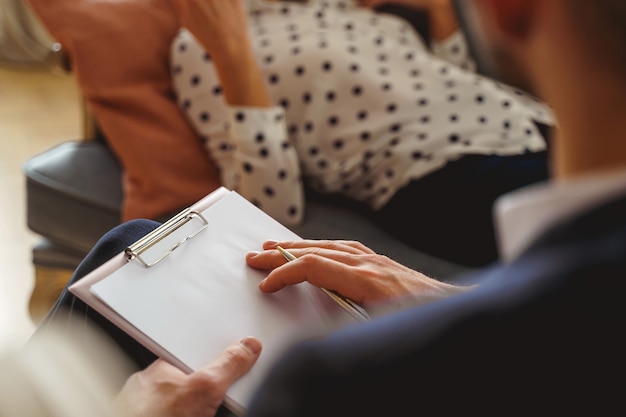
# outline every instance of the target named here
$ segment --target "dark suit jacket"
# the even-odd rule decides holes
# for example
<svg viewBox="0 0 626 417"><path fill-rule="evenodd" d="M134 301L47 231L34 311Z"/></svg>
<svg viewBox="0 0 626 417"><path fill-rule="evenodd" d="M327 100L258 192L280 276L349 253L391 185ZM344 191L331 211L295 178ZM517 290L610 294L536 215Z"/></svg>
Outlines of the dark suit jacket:
<svg viewBox="0 0 626 417"><path fill-rule="evenodd" d="M626 303L626 203L625 198L587 212L550 230L514 263L489 269L470 279L480 279L482 286L470 293L384 317L365 324L342 329L326 338L304 342L295 346L275 365L258 391L249 409L248 417L317 416L341 416L448 415L454 412L464 415L624 415L624 374Z"/></svg>

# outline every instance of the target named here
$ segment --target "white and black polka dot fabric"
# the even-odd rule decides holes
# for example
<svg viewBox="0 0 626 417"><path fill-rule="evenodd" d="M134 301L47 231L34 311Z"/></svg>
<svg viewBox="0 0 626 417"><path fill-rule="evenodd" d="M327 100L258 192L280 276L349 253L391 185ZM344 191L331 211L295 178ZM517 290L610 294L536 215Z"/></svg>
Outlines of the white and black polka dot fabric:
<svg viewBox="0 0 626 417"><path fill-rule="evenodd" d="M205 143L210 156L219 168L224 186L236 190L284 224L298 225L304 213L302 180L321 192L338 192L369 205L374 209L380 208L403 186L466 154L486 154L509 155L545 150L546 144L532 120L552 124L550 110L534 100L461 68L472 66L462 36L457 34L432 49L442 57L434 55L408 23L396 17L358 8L348 1L312 1L305 5L251 0L249 24L256 55L276 107L268 109L229 106L224 101L222 89L211 59L188 31L182 30L173 43L171 57L174 84L181 107Z"/></svg>

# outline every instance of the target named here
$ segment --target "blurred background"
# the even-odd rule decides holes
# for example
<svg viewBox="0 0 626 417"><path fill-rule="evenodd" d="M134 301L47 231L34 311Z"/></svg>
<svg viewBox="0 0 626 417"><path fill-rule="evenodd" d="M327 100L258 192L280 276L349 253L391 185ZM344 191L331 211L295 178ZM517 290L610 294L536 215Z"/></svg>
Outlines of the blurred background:
<svg viewBox="0 0 626 417"><path fill-rule="evenodd" d="M0 0L0 350L23 344L34 330L34 325L29 316L28 303L35 278L30 253L36 237L27 229L25 207L25 179L22 166L28 158L66 140L79 138L82 132L82 112L80 96L72 76L54 70L50 58L52 41L22 0Z"/></svg>

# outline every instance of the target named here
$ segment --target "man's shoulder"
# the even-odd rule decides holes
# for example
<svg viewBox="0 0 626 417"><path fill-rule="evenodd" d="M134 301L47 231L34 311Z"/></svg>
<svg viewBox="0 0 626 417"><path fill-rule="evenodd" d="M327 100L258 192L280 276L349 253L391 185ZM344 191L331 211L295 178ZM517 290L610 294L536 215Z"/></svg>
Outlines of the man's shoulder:
<svg viewBox="0 0 626 417"><path fill-rule="evenodd" d="M621 195L596 205L570 218L565 219L543 233L528 249L527 254L536 254L557 248L563 251L579 252L586 247L595 247L603 242L610 242L613 249L609 252L587 251L580 254L586 257L592 257L600 255L604 258L614 255L626 259L626 195ZM625 252L620 252L620 248Z"/></svg>

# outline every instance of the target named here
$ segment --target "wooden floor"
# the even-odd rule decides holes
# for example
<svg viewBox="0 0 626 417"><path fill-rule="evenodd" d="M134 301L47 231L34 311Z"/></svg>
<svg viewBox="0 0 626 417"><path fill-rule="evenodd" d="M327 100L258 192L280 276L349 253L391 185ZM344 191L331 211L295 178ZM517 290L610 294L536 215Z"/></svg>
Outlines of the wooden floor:
<svg viewBox="0 0 626 417"><path fill-rule="evenodd" d="M0 68L0 349L22 345L35 328L28 314L28 301L34 281L34 275L31 263L31 247L37 239L26 227L25 210L25 180L22 169L24 162L30 157L63 141L80 137L82 127L80 97L73 78L41 71Z"/></svg>

